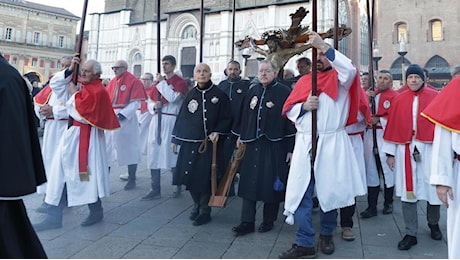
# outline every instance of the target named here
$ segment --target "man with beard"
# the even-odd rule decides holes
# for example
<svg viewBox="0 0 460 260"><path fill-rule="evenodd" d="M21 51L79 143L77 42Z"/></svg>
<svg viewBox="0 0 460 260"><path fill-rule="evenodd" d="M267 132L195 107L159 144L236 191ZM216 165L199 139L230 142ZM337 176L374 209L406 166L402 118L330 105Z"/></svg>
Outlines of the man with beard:
<svg viewBox="0 0 460 260"><path fill-rule="evenodd" d="M230 101L232 109L233 125L234 125L236 120L239 116L241 111L241 104L245 95L248 90L250 85L250 81L246 79L242 79L240 75L241 71L239 62L235 61L230 61L227 66L226 73L228 76L226 80L220 82L218 86L228 97ZM224 162L230 162L231 158L236 145L237 136L232 133L232 134L225 136L224 145ZM229 192L229 197L235 194L234 186L232 181L232 185ZM232 127L232 131L234 131L234 127Z"/></svg>
<svg viewBox="0 0 460 260"><path fill-rule="evenodd" d="M310 44L318 50L317 61L317 78L318 96L311 95L312 85L312 75L307 75L300 79L284 105L283 112L295 125L297 129L295 145L287 184L284 215L288 224L298 223L298 228L296 232L296 240L292 247L278 256L282 258L311 258L316 256L315 241L315 231L312 224L312 196L315 185L321 210L320 215L321 225L319 247L324 254L332 254L335 249L332 236L337 225L337 209L355 204L355 197L365 194L364 185L350 139L345 129L345 125L350 125L357 122L357 117L359 101L358 91L359 85L359 75L351 60L332 48L315 32L310 32L309 37ZM317 111L317 146L316 158L312 160L311 155L312 139L312 109ZM335 158L332 165L330 159Z"/></svg>

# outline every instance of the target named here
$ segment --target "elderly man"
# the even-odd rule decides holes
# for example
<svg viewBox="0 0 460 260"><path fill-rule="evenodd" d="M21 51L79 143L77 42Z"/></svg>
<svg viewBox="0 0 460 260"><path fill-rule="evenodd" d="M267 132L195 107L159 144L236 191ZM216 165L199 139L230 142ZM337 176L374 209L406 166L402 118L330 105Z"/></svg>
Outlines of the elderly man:
<svg viewBox="0 0 460 260"><path fill-rule="evenodd" d="M69 126L63 134L50 168L49 177L46 193L45 202L50 205L47 210L47 215L44 221L33 226L38 231L62 227L63 194L67 192L68 206L77 206L87 204L89 208L89 216L82 222L80 226L90 226L103 220L103 210L100 198L110 195L108 167L107 163L104 130L113 130L120 127L118 120L111 107L110 99L101 82L100 77L102 71L100 63L94 60L88 60L81 67L80 84L75 85L70 81L80 59L75 55L69 68L56 74L49 83L51 88L59 100L66 100L66 108L70 118Z"/></svg>
<svg viewBox="0 0 460 260"><path fill-rule="evenodd" d="M140 151L139 153L140 141L139 125L137 120L136 111L139 106L139 102L145 100L146 96L142 82L127 70L128 66L127 62L123 60L117 60L112 68L115 76L109 83L106 88L109 94L115 114L117 115L121 125L120 129L116 131L110 131L106 132L107 140L107 148L109 167L114 167L118 161L118 166L128 166L128 181L124 188L126 190L130 190L136 187L136 175L137 165L140 161Z"/></svg>
<svg viewBox="0 0 460 260"><path fill-rule="evenodd" d="M186 185L186 189L190 191L194 204L190 217L194 226L204 225L211 221L211 208L207 205L211 196L211 167L213 152L215 152L218 163L222 161L222 140L221 135L229 135L232 121L231 106L227 96L211 82L211 72L210 68L207 64L201 63L196 66L194 70L194 78L197 84L195 87L188 92L182 105L180 110L172 133L173 139L172 150L176 153L178 143L181 146L179 151L176 169L180 177L180 184ZM217 152L211 148L217 142Z"/></svg>
<svg viewBox="0 0 460 260"><path fill-rule="evenodd" d="M265 60L260 62L258 72L258 78L260 83L248 90L242 102L241 111L236 125L235 132L239 137L236 145L246 144L245 157L241 163L240 170L241 175L239 185L238 195L243 199L240 224L232 229L237 235L243 235L254 232L255 228L256 202L264 201L263 220L257 231L263 233L272 230L278 214L280 202L284 200L285 188L287 178L289 158L293 148L294 142L295 129L293 125L288 119L281 116L282 106L290 92L290 88L279 83L276 78L277 72L271 62ZM275 188L275 184L281 184Z"/></svg>
<svg viewBox="0 0 460 260"><path fill-rule="evenodd" d="M441 202L437 196L435 186L429 184L431 166L432 146L435 125L420 114L437 95L437 91L425 86L423 69L418 64L411 64L406 71L407 84L409 89L401 93L393 99L392 106L389 112L387 125L383 136L384 142L382 149L386 154L388 166L394 171L396 196L401 197L402 210L404 219L406 234L398 244L398 250L408 250L417 243L418 220L417 209L417 201L422 200L427 200L427 219L428 225L431 230L431 238L435 240L442 240L442 234L438 225L440 217L440 208Z"/></svg>

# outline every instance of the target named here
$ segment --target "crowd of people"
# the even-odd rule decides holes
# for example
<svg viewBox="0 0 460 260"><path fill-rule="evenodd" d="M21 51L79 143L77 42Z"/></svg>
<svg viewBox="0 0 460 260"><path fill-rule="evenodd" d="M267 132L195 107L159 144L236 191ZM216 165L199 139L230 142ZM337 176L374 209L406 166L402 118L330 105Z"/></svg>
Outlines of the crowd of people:
<svg viewBox="0 0 460 260"><path fill-rule="evenodd" d="M212 195L211 175L215 173L218 180L223 177L236 148L245 146L245 154L238 169L239 176L238 191L231 185L228 196L238 195L242 200L240 223L230 229L239 237L256 231L256 202L263 201L263 213L257 231L263 233L273 230L283 204L286 224L297 224L293 246L280 254L280 258L314 258L319 250L327 256L335 252L333 235L339 217L342 239L353 242L353 216L356 210L356 196L367 195L367 208L358 215L364 220L378 215L377 204L381 189L384 196L382 215L392 215L394 195L401 198L405 235L397 245L398 250L408 250L417 243L418 228L417 201L427 201L427 222L432 240L441 240L443 236L439 228L440 204L447 207L447 239L450 258L460 258L460 251L455 247L458 240L460 215L458 199L460 148L460 116L454 106L460 96L458 91L460 66L453 67L451 83L439 92L428 85L426 72L418 65L412 64L406 70L407 84L398 92L393 89L393 78L389 70L380 70L374 80L366 73L361 74L349 58L330 46L315 32L310 32L309 43L317 50L316 69L312 67L312 61L304 56L296 61L299 76L294 77L292 71L284 70L284 79L278 79L277 67L268 60L259 61L257 80L242 79L240 64L236 61L229 61L226 70L227 77L217 85L211 81L212 73L209 65L200 62L194 69L195 86L189 90L187 82L176 73L176 58L168 54L162 58L161 73L144 73L139 79L128 71L128 63L121 59L113 64L114 79L103 85L101 64L94 59L81 63L78 54L62 58L63 67L34 98L35 116L46 123L41 152L34 126L33 110L28 101L26 81L11 70L1 56L0 65L10 72L2 81L0 87L22 102L1 102L9 106L23 104L14 111L23 111L24 119L9 128L1 127L2 144L20 140L9 138L11 131L23 132L20 155L1 152L0 211L11 217L0 223L0 257L39 258L46 256L34 231L62 228L63 208L88 204L89 216L80 223L83 227L102 222L104 215L101 198L110 195L109 174L111 167L127 166L127 176L119 176L127 181L124 190L135 189L137 167L142 155L146 156L151 178L151 190L140 200L147 201L161 198L161 169L172 171L173 198L181 197L183 187L190 192L193 205L189 218L194 226L206 225L212 218L209 202ZM21 197L36 190L44 196L43 204L37 211L46 214L44 220L32 226L27 217ZM315 231L312 222L315 197L319 203L320 215L319 241L315 244ZM16 226L5 224L22 221L26 232L13 236ZM25 176L20 179L8 174L12 169ZM0 110L1 120L8 120L6 108ZM312 83L312 68L317 71L316 87ZM317 87L317 95L312 95L312 88ZM24 246L13 246L16 242Z"/></svg>

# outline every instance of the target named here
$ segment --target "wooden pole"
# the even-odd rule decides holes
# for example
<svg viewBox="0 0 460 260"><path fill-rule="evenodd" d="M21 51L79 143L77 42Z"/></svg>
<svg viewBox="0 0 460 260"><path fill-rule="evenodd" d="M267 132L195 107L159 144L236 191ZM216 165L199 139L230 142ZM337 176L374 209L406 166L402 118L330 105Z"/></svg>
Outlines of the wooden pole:
<svg viewBox="0 0 460 260"><path fill-rule="evenodd" d="M79 36L78 43L76 47L76 51L77 52L81 60L82 43L83 45L84 30L86 18L87 8L88 4L88 0L85 0L84 2L82 14L82 20L81 20ZM76 86L78 82L79 67L79 64L77 64L74 70L75 75L74 73L73 82Z"/></svg>
<svg viewBox="0 0 460 260"><path fill-rule="evenodd" d="M314 165L316 156L317 146L317 110L312 110L312 136L311 159L311 168L313 174ZM311 96L317 96L317 49L312 47L312 91ZM312 30L317 33L317 0L312 0Z"/></svg>
<svg viewBox="0 0 460 260"><path fill-rule="evenodd" d="M157 72L161 74L161 21L161 5L160 7L161 0L157 0ZM162 108L160 107L156 109L158 119L157 117L158 124L157 122L156 140L158 145L161 145L162 140L161 139L161 134L162 128L161 124L162 118ZM157 102L162 102L162 96L159 90L158 93L157 98Z"/></svg>
<svg viewBox="0 0 460 260"><path fill-rule="evenodd" d="M236 0L233 0L232 13L232 32L231 49L231 59L232 61L234 60L235 46L234 48L235 38L235 28L236 10Z"/></svg>
<svg viewBox="0 0 460 260"><path fill-rule="evenodd" d="M200 51L199 62L202 63L203 61L203 54L204 36L205 32L204 31L204 0L201 0L200 11Z"/></svg>

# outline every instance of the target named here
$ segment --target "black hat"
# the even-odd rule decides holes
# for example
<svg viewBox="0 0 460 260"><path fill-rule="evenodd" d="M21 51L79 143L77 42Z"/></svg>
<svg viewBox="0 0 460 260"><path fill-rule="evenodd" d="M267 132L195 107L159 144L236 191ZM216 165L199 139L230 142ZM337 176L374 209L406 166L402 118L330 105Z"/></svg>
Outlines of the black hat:
<svg viewBox="0 0 460 260"><path fill-rule="evenodd" d="M413 64L409 65L406 71L406 80L408 76L412 74L416 74L420 76L424 82L425 80L425 78L423 68L416 64Z"/></svg>

